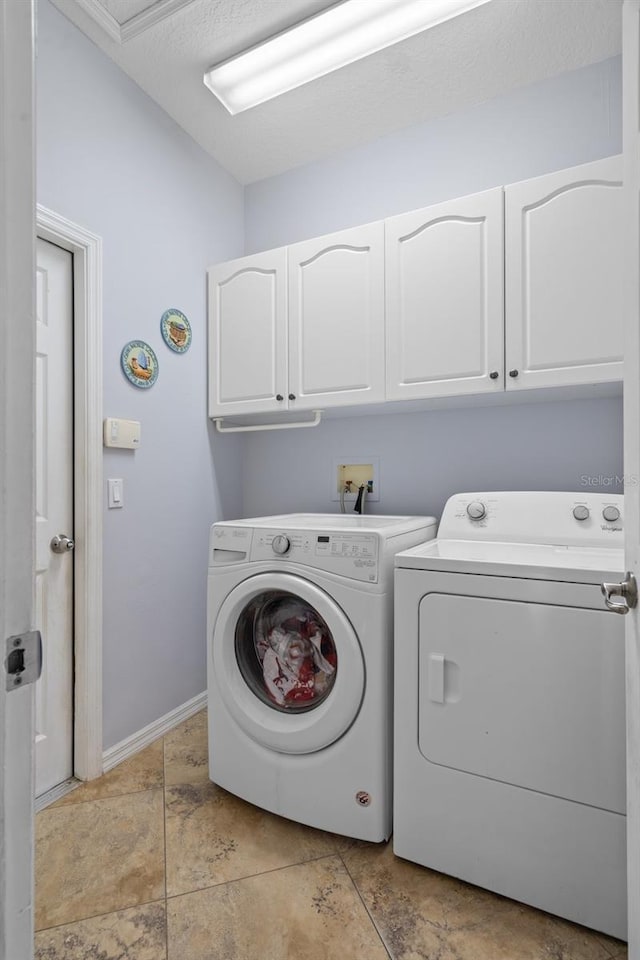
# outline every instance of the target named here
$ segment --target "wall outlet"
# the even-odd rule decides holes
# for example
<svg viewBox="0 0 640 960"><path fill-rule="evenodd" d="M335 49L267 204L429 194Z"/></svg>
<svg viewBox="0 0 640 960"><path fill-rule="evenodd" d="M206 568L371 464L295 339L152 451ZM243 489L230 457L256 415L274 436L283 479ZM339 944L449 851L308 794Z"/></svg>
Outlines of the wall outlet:
<svg viewBox="0 0 640 960"><path fill-rule="evenodd" d="M379 501L380 497L379 472L379 457L356 457L352 456L333 460L331 501L340 501L341 490L345 489L345 503L353 503L357 500L360 485L365 485L367 489L366 500Z"/></svg>

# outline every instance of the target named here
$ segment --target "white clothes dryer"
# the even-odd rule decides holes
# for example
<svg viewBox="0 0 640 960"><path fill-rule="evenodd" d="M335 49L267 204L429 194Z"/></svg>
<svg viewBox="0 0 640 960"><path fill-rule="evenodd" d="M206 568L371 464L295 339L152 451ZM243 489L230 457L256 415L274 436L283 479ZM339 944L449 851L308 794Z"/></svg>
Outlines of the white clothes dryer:
<svg viewBox="0 0 640 960"><path fill-rule="evenodd" d="M209 767L211 780L255 805L298 822L356 838L379 842L391 833L392 760L393 570L395 552L435 537L436 519L429 517L406 517L294 514L213 524L210 538L207 629L208 637Z"/></svg>
<svg viewBox="0 0 640 960"><path fill-rule="evenodd" d="M445 505L437 540L396 557L394 851L400 856L620 938L626 938L625 666L623 618L604 608L601 581L619 581L623 575L623 497L596 494L544 493L486 493L454 495Z"/></svg>

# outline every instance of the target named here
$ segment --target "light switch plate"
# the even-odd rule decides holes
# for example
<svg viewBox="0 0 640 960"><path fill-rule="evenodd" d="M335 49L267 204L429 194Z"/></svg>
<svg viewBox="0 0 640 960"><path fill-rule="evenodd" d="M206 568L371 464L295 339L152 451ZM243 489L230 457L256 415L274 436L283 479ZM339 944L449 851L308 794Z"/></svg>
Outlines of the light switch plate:
<svg viewBox="0 0 640 960"><path fill-rule="evenodd" d="M111 509L122 508L124 504L124 486L123 479L108 479L108 508Z"/></svg>

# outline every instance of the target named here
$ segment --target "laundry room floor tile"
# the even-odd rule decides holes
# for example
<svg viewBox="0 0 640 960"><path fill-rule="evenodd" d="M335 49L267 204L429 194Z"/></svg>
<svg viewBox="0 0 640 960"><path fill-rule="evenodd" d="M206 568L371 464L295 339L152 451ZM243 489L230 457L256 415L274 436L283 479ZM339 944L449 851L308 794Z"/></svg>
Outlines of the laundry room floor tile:
<svg viewBox="0 0 640 960"><path fill-rule="evenodd" d="M164 759L165 781L166 785L177 784L208 782L208 744L207 711L203 710L181 724L164 737Z"/></svg>
<svg viewBox="0 0 640 960"><path fill-rule="evenodd" d="M627 948L627 944L622 941L609 937L603 934L596 934L599 940L608 951L613 960L626 960L628 952Z"/></svg>
<svg viewBox="0 0 640 960"><path fill-rule="evenodd" d="M165 904L163 902L145 905L52 928L37 934L35 942L35 960L108 960L124 958L131 960L166 960L166 925Z"/></svg>
<svg viewBox="0 0 640 960"><path fill-rule="evenodd" d="M380 850L370 845L353 848L341 855L394 960L415 960L425 957L441 960L558 960L609 960L610 954L596 934L586 929L449 877L396 858L390 844Z"/></svg>
<svg viewBox="0 0 640 960"><path fill-rule="evenodd" d="M172 896L325 856L336 851L337 840L333 835L312 829L273 815L245 802L209 782L166 786L166 828L167 894Z"/></svg>
<svg viewBox="0 0 640 960"><path fill-rule="evenodd" d="M168 960L176 960L452 960L627 960L625 944L395 857L390 844L370 844L318 831L268 814L208 782L205 710L114 770L37 815L36 882L36 960Z"/></svg>
<svg viewBox="0 0 640 960"><path fill-rule="evenodd" d="M36 929L41 929L165 898L164 871L163 791L156 789L125 796L44 810L37 818L36 853Z"/></svg>
<svg viewBox="0 0 640 960"><path fill-rule="evenodd" d="M47 809L52 809L76 803L130 794L163 786L163 741L159 739L132 757L124 761L98 779L84 783L52 805Z"/></svg>
<svg viewBox="0 0 640 960"><path fill-rule="evenodd" d="M339 857L334 856L211 888L168 900L168 960L303 960L388 960L388 956Z"/></svg>

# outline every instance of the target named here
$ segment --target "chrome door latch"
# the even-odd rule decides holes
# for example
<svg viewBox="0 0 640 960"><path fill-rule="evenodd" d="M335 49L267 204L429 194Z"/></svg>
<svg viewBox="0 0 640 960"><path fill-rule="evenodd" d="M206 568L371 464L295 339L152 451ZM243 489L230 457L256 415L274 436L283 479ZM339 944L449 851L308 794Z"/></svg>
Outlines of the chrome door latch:
<svg viewBox="0 0 640 960"><path fill-rule="evenodd" d="M74 550L75 544L74 540L62 534L54 536L50 542L50 547L53 552L59 554L64 554Z"/></svg>
<svg viewBox="0 0 640 960"><path fill-rule="evenodd" d="M36 630L9 637L6 641L6 654L4 662L6 674L6 690L11 691L30 684L38 680L41 674L42 666L42 641L40 631Z"/></svg>
<svg viewBox="0 0 640 960"><path fill-rule="evenodd" d="M624 580L618 583L602 583L601 587L601 591L605 599L605 604L608 609L619 614L627 614L631 609L635 609L638 604L638 591L637 582L632 572L627 572Z"/></svg>

